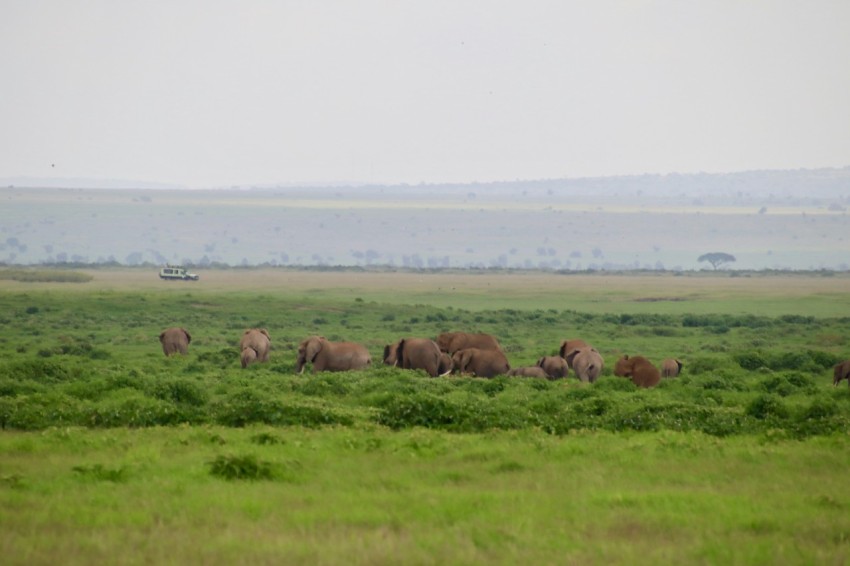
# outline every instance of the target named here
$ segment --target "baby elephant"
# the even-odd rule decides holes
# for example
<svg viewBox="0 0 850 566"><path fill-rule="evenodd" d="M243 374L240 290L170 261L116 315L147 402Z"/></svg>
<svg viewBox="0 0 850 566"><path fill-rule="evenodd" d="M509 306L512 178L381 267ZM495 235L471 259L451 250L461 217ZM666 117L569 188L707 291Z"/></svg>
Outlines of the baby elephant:
<svg viewBox="0 0 850 566"><path fill-rule="evenodd" d="M616 363L614 370L614 374L621 377L629 377L636 386L648 388L656 386L660 382L661 376L659 371L649 360L642 356L634 356L630 358L628 355L624 355Z"/></svg>
<svg viewBox="0 0 850 566"><path fill-rule="evenodd" d="M245 331L240 341L240 357L241 367L245 368L249 365L255 362L268 362L269 358L270 342L269 332L265 329L252 328Z"/></svg>
<svg viewBox="0 0 850 566"><path fill-rule="evenodd" d="M666 359L662 361L661 368L661 373L662 377L668 378L677 377L681 372L683 366L682 362L677 359Z"/></svg>
<svg viewBox="0 0 850 566"><path fill-rule="evenodd" d="M508 371L507 376L527 377L547 379L548 377L543 368L539 366L531 366L527 367L521 367L512 369Z"/></svg>
<svg viewBox="0 0 850 566"><path fill-rule="evenodd" d="M171 327L166 329L158 336L165 356L170 356L176 354L186 355L188 351L188 347L191 341L191 335L184 328L178 327Z"/></svg>
<svg viewBox="0 0 850 566"><path fill-rule="evenodd" d="M564 378L568 375L569 369L567 361L562 356L544 356L537 360L536 366L544 370L547 378L552 379L557 379Z"/></svg>

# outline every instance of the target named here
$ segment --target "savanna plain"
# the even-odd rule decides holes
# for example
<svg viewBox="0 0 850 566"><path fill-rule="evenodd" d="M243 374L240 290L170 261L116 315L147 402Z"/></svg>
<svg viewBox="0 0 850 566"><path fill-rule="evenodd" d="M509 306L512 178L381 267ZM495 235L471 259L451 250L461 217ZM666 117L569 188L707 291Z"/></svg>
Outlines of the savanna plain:
<svg viewBox="0 0 850 566"><path fill-rule="evenodd" d="M847 335L850 288L847 274L804 273L564 274L537 272L300 271L293 269L202 269L200 282L160 282L150 269L6 270L0 270L0 550L4 564L161 564L165 563L344 564L846 564L850 563L850 387L833 385L833 365L850 357ZM437 378L380 364L384 346L402 337L431 337L454 329L496 335L514 368L555 353L564 338L583 338L602 352L606 367L598 382L452 376ZM366 344L374 362L361 372L295 374L296 345L309 334ZM670 356L684 362L682 375L645 390L611 372L620 354L643 354L657 364ZM237 344L244 329L266 327L273 341L270 362L241 369ZM187 356L164 357L158 341L159 331L176 324L193 335Z"/></svg>

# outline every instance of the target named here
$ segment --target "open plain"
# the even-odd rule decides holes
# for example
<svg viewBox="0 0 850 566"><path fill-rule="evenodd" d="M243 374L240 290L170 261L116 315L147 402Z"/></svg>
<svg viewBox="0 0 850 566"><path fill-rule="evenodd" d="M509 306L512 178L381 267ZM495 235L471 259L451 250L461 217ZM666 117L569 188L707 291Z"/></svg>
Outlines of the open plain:
<svg viewBox="0 0 850 566"><path fill-rule="evenodd" d="M741 273L563 274L531 272L301 271L287 268L200 270L200 282L160 282L154 269L87 269L79 283L56 283L65 270L44 270L41 283L0 278L0 550L5 564L90 563L484 564L553 563L846 564L850 559L850 502L845 489L850 450L850 388L832 386L832 365L850 356L846 329L850 292L845 275ZM599 348L607 366L598 382L455 376L439 378L380 364L384 345L403 336L433 336L445 330L484 331L498 337L512 365L532 365L538 357L556 352L561 339L583 337ZM365 371L298 375L294 369L298 341L311 334L362 342L372 354L373 366ZM682 359L683 375L641 390L610 371L622 353ZM267 327L273 342L270 362L240 369L237 342L244 328ZM184 326L193 334L188 355L164 358L156 336L170 325Z"/></svg>

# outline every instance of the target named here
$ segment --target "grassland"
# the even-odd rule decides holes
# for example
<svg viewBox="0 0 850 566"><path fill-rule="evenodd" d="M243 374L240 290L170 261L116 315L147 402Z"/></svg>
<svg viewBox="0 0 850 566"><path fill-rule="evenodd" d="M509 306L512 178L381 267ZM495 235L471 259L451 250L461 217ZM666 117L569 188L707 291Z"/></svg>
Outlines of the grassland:
<svg viewBox="0 0 850 566"><path fill-rule="evenodd" d="M172 563L417 564L448 563L562 563L841 564L850 561L850 501L844 488L850 456L850 388L831 386L831 364L848 357L846 280L839 276L561 276L549 274L322 273L281 270L206 271L198 283L165 283L140 270L93 270L87 283L0 281L0 552L8 564ZM295 376L295 344L311 333L364 342L377 360L384 345L401 336L430 336L449 329L481 330L499 336L513 365L524 365L556 350L561 338L581 336L598 346L609 368L596 385L517 379L431 378L378 365L366 372ZM643 353L656 362L669 355L685 361L684 376L643 391L609 373L620 353ZM267 326L274 342L271 363L240 370L235 346L242 329ZM188 357L163 358L156 337L163 326L182 324L194 335Z"/></svg>

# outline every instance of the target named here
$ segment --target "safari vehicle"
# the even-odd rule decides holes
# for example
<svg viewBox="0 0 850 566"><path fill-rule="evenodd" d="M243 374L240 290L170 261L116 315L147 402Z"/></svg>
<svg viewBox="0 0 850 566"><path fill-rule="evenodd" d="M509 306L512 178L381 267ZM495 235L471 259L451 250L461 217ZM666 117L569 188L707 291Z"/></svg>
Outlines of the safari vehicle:
<svg viewBox="0 0 850 566"><path fill-rule="evenodd" d="M195 281L199 280L199 275L192 273L182 266L168 264L160 270L159 277L164 280L188 280Z"/></svg>

